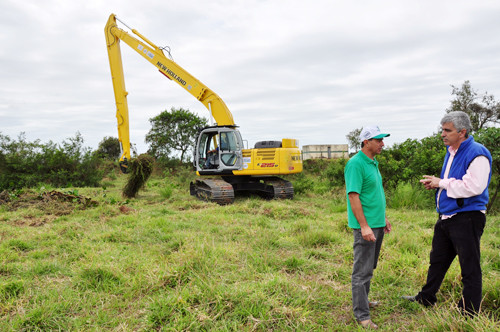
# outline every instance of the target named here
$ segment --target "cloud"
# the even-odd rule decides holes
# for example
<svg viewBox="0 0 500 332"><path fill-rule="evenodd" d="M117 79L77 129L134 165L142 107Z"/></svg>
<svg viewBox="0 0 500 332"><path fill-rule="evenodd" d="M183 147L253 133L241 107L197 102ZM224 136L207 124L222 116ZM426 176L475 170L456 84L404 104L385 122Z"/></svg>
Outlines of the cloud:
<svg viewBox="0 0 500 332"><path fill-rule="evenodd" d="M104 36L104 26L111 13L158 45L170 47L175 61L222 97L232 112L244 138L252 145L258 140L272 140L288 137L298 138L301 144L346 143L345 135L355 128L374 123L391 133L389 144L427 136L436 131L439 121L452 98L450 85L459 85L469 79L474 89L498 96L500 69L498 58L500 48L498 20L500 5L497 1L426 1L413 2L389 1L258 1L149 1L57 1L5 1L0 3L1 50L0 132L14 137L24 130L28 138L59 142L81 131L87 145L95 148L104 136L116 136L115 106ZM171 107L187 108L201 115L208 116L208 111L190 95L165 78L127 46L123 45L122 50L129 103L132 141L136 143L140 153L145 151L144 137L150 127L148 119Z"/></svg>

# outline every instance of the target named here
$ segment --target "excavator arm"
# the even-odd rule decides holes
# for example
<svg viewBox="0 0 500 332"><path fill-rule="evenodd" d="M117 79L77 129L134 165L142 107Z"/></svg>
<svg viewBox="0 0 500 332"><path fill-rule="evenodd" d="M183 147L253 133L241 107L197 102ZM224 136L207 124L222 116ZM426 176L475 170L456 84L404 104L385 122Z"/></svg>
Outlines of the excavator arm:
<svg viewBox="0 0 500 332"><path fill-rule="evenodd" d="M119 21L114 14L111 14L105 27L105 32L117 112L119 139L122 145L123 153L120 162L123 171L130 157L129 122L127 99L120 47L120 41L124 42L159 70L165 76L179 85L197 99L208 109L217 124L205 128L199 132L193 153L193 164L198 175L205 177L190 183L190 193L198 198L224 204L233 203L235 191L257 193L267 198L293 198L293 186L289 181L280 179L277 175L298 173L302 171L302 162L297 140L284 138L280 141L271 141L257 142L255 148L245 149L242 137L235 124L231 113L221 98L206 86L165 55L161 49L135 30L127 27L131 34L117 26L117 21L126 26L123 22Z"/></svg>
<svg viewBox="0 0 500 332"><path fill-rule="evenodd" d="M117 26L117 19L115 14L111 14L105 27L105 33L109 60L116 103L119 140L122 146L123 155L120 158L120 162L126 165L128 160L131 158L130 153L129 120L127 98L128 93L125 88L125 82L122 61L120 46L120 41L124 42L158 69L163 74L168 78L178 84L202 103L210 112L215 121L218 126L236 126L231 113L224 102L220 97L201 82L178 65L172 60L166 57L162 50L134 29L130 29L137 38Z"/></svg>

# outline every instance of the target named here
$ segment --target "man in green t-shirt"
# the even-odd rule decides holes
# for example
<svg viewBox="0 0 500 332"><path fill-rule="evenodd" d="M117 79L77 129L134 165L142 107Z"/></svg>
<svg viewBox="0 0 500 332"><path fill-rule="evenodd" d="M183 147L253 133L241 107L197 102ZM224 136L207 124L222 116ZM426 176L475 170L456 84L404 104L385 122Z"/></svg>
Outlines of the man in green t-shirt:
<svg viewBox="0 0 500 332"><path fill-rule="evenodd" d="M381 133L378 126L364 127L360 135L362 149L347 162L344 172L348 207L348 226L353 229L354 241L353 247L354 255L352 278L352 292L353 310L356 320L365 328L377 328L376 324L371 321L369 308L378 305L378 302L370 302L368 298L373 271L376 267L384 234L391 232L391 225L385 215L386 202L381 175L378 168L378 162L374 156L380 154L384 145L383 138L391 135Z"/></svg>

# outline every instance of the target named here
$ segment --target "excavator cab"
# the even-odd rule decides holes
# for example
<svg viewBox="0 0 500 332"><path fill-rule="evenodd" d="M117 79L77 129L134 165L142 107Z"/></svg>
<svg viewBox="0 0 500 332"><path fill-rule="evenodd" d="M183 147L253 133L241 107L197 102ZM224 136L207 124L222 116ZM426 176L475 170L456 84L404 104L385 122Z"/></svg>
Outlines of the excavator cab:
<svg viewBox="0 0 500 332"><path fill-rule="evenodd" d="M242 158L242 154L243 142L239 131L230 127L209 127L202 130L198 137L194 153L194 165L197 171L200 175L217 174L232 174L232 170L241 170L243 165Z"/></svg>

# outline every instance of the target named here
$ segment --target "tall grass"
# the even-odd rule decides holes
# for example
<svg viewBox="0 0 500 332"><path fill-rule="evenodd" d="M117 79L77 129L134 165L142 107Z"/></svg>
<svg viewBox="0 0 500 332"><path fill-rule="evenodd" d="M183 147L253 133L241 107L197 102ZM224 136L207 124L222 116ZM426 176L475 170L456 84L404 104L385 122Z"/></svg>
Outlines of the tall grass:
<svg viewBox="0 0 500 332"><path fill-rule="evenodd" d="M390 208L397 209L407 208L408 209L428 209L430 210L434 208L434 190L430 191L423 188L421 184L416 184L406 183L399 183L394 190L389 190L387 197L387 204Z"/></svg>
<svg viewBox="0 0 500 332"><path fill-rule="evenodd" d="M137 198L125 200L120 194L127 177L119 174L105 189L78 188L78 193L99 201L99 205L74 210L59 216L55 210L41 212L37 205L16 209L6 204L0 216L0 331L241 331L358 331L359 327L352 316L350 282L352 263L352 233L346 226L345 195L341 188L318 192L310 191L296 194L293 200L266 201L256 197L238 197L232 205L225 206L199 201L188 194L188 172L167 176L153 176ZM388 213L394 231L385 238L380 260L373 279L371 297L383 304L372 312L372 318L383 330L416 331L491 331L500 329L499 292L500 287L498 245L500 216L489 216L482 242L482 255L484 297L481 314L475 319L469 321L457 314L454 303L460 298L461 285L458 263L453 263L438 294L438 305L430 309L402 301L399 296L415 294L425 280L435 215L432 209L389 208Z"/></svg>

